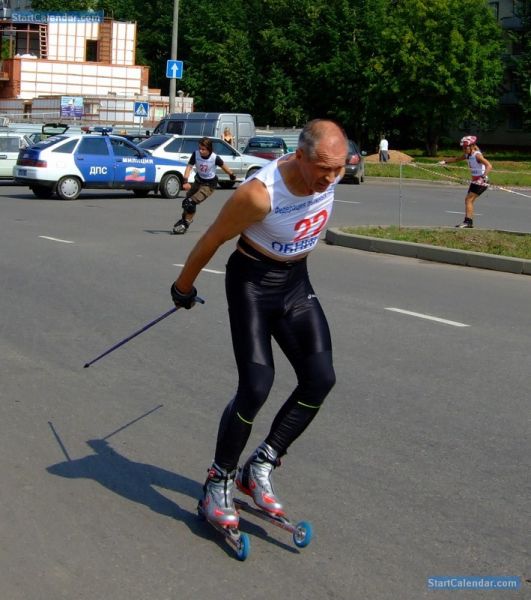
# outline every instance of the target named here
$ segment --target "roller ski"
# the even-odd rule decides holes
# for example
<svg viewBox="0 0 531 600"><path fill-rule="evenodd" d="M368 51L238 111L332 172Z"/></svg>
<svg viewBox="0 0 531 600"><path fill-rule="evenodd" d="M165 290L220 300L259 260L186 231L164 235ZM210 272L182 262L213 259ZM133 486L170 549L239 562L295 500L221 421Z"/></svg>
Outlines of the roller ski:
<svg viewBox="0 0 531 600"><path fill-rule="evenodd" d="M239 530L239 512L243 511L292 534L294 544L300 548L306 547L311 541L313 533L311 523L304 521L295 524L286 516L283 506L276 496L270 478L272 470L280 463L273 449L266 444L262 444L243 467L236 471L228 472L214 464L210 470L204 488L204 498L199 501L197 509L200 518L204 519L223 535L224 539L235 552L238 559L243 561L248 557L250 550L250 540L247 534ZM252 497L256 506L252 506L244 500L232 497L235 484L241 492Z"/></svg>
<svg viewBox="0 0 531 600"><path fill-rule="evenodd" d="M237 508L255 516L260 519L270 523L292 534L295 545L300 548L306 547L312 539L312 525L304 520L294 525L287 516L282 504L276 495L272 484L271 477L273 469L280 465L280 461L274 449L264 442L256 450L243 467L239 469L236 478L236 485L238 490L252 498L256 506L252 506L245 501L235 498L234 502Z"/></svg>
<svg viewBox="0 0 531 600"><path fill-rule="evenodd" d="M172 232L175 235L181 235L186 233L189 227L189 223L184 219L181 219L175 223Z"/></svg>
<svg viewBox="0 0 531 600"><path fill-rule="evenodd" d="M245 501L235 497L234 503L237 508L255 516L260 519L270 523L292 534L292 538L295 545L300 548L308 546L311 541L313 534L313 529L311 524L306 521L301 521L295 524L285 516L273 515L250 505Z"/></svg>
<svg viewBox="0 0 531 600"><path fill-rule="evenodd" d="M248 556L250 549L250 543L249 536L238 529L239 521L239 514L234 505L233 494L236 471L228 472L214 463L209 471L207 480L204 486L204 496L199 502L197 508L199 517L205 520L224 536L225 541L233 548L239 560L244 561Z"/></svg>

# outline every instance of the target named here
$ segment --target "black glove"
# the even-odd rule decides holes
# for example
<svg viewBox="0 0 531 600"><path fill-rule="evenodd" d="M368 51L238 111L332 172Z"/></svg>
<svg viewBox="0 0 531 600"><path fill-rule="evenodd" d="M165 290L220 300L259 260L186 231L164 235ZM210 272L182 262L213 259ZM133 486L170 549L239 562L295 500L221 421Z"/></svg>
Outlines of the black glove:
<svg viewBox="0 0 531 600"><path fill-rule="evenodd" d="M181 293L177 288L174 282L171 286L171 295L174 303L177 308L191 309L195 304L197 293L196 287L192 287L192 289L189 293L185 294Z"/></svg>
<svg viewBox="0 0 531 600"><path fill-rule="evenodd" d="M233 173L232 172L229 176L231 182L237 181L236 180L236 175Z"/></svg>

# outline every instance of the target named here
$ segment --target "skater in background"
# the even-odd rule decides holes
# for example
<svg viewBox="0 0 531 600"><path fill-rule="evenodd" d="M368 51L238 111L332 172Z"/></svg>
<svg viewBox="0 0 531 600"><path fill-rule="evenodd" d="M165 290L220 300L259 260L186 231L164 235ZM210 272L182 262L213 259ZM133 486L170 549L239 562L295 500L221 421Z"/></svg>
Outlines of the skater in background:
<svg viewBox="0 0 531 600"><path fill-rule="evenodd" d="M219 167L229 175L231 181L235 181L236 177L230 169L226 166L221 158L213 152L212 140L207 137L202 137L198 143L198 149L191 156L185 169L183 189L187 190L186 196L182 203L183 212L181 218L174 225L173 234L185 234L193 220L198 205L212 195L218 184L218 179L216 175L216 168ZM188 183L188 179L194 166L196 170L196 176L193 184Z"/></svg>
<svg viewBox="0 0 531 600"><path fill-rule="evenodd" d="M476 136L465 136L460 140L460 145L463 149L464 154L462 156L450 158L439 162L440 165L444 165L467 160L471 173L471 182L465 200L465 216L464 221L456 226L458 228L473 228L474 203L479 196L488 189L488 176L492 169L491 163L485 158L476 144L477 139Z"/></svg>
<svg viewBox="0 0 531 600"><path fill-rule="evenodd" d="M305 430L317 414L325 398L335 383L330 333L326 318L308 277L307 256L316 245L332 211L335 186L343 176L348 147L345 132L333 121L317 119L308 123L301 132L296 151L271 162L234 192L216 219L192 250L178 278L171 286L172 298L177 307L192 308L197 293L194 284L196 277L222 244L239 235L235 251L230 256L226 269L226 289L233 346L239 378L236 394L226 407L221 417L214 458L205 483L202 509L208 520L227 527L237 527L239 519L233 500L234 485L251 497L259 508L273 515L284 516L284 506L274 491L271 476L290 446ZM237 472L239 460L249 438L255 418L268 396L274 380L272 338L276 341L294 369L298 385L275 417L268 435Z"/></svg>

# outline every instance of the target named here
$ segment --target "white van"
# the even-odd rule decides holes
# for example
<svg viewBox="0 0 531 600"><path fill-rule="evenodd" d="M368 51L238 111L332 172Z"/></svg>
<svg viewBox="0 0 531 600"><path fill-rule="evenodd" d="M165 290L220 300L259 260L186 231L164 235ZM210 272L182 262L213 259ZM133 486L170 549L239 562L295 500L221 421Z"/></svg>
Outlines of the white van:
<svg viewBox="0 0 531 600"><path fill-rule="evenodd" d="M220 113L192 112L190 113L172 113L163 118L156 127L153 133L164 133L184 135L192 135L222 138L225 127L229 128L235 139L235 148L242 152L250 138L256 135L256 130L253 118L250 114L236 113Z"/></svg>

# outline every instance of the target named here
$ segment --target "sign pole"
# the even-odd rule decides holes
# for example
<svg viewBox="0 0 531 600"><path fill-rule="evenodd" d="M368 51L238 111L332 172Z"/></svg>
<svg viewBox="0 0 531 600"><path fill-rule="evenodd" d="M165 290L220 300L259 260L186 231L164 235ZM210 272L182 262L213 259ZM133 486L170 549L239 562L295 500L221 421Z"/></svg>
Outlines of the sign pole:
<svg viewBox="0 0 531 600"><path fill-rule="evenodd" d="M149 102L140 102L136 101L138 102L134 102L133 111L134 109L134 118L139 118L138 125L138 135L140 135L141 126L142 126L145 118L149 118L150 106Z"/></svg>
<svg viewBox="0 0 531 600"><path fill-rule="evenodd" d="M179 0L174 0L173 20L171 52L171 60L177 60L178 35L179 4ZM176 84L176 78L170 78L169 87L169 113L175 112Z"/></svg>

